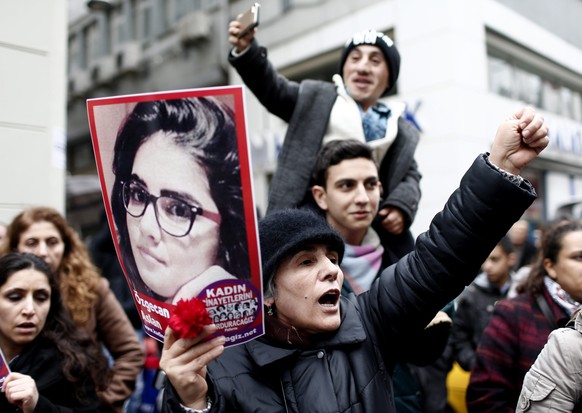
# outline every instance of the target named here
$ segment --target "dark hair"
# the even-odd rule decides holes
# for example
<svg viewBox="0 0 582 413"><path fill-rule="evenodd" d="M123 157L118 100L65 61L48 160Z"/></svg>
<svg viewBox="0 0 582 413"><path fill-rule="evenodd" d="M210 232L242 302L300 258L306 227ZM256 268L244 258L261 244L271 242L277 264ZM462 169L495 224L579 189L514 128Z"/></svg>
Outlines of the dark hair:
<svg viewBox="0 0 582 413"><path fill-rule="evenodd" d="M510 254L514 252L514 247L512 242L508 235L504 235L497 244L497 246L500 246L502 250L505 254Z"/></svg>
<svg viewBox="0 0 582 413"><path fill-rule="evenodd" d="M213 98L201 97L138 103L122 125L118 133L114 150L113 170L115 178L111 199L113 213L119 236L120 249L124 258L124 264L129 276L137 290L156 296L141 280L131 250L127 227L127 217L122 198L122 182L130 180L134 161L138 149L156 132L163 131L172 142L181 147L204 168L210 183L210 193L217 206L221 217L219 254L225 270L239 278L250 279L246 233L238 229L244 228L244 218L240 170L234 115L229 107Z"/></svg>
<svg viewBox="0 0 582 413"><path fill-rule="evenodd" d="M533 295L541 293L544 288L544 278L547 273L544 266L544 260L547 259L554 263L558 261L558 256L563 246L563 240L566 235L572 232L582 231L582 223L575 221L558 221L550 224L542 234L541 245L540 249L531 269L528 277L517 288L517 293L526 293Z"/></svg>
<svg viewBox="0 0 582 413"><path fill-rule="evenodd" d="M312 184L324 187L325 189L329 168L338 164L345 160L361 158L367 159L371 161L377 166L373 156L372 149L366 144L360 141L353 139L345 140L333 140L325 144L319 151L312 176Z"/></svg>
<svg viewBox="0 0 582 413"><path fill-rule="evenodd" d="M10 252L0 258L0 286L4 285L11 276L18 271L30 269L40 272L46 276L51 289L50 307L43 330L34 340L45 339L54 344L63 356L63 364L62 371L66 379L77 384L87 377L91 377L98 389L104 389L108 378L107 366L106 361L100 349L83 329L77 328L63 302L56 278L49 266L45 261L33 254L27 253Z"/></svg>

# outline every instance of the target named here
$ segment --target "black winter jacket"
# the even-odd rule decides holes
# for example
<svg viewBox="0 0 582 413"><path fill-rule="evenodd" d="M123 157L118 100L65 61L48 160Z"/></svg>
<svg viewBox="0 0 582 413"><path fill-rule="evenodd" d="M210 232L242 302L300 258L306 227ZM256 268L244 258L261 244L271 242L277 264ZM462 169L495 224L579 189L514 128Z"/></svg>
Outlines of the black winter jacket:
<svg viewBox="0 0 582 413"><path fill-rule="evenodd" d="M213 401L212 412L284 412L321 413L341 412L360 413L394 412L391 376L393 367L400 357L394 346L412 330L423 329L438 311L459 294L478 272L480 266L497 243L535 198L535 193L526 180L519 188L506 179L480 156L465 175L459 188L450 198L443 211L437 214L428 231L419 237L414 251L384 271L368 291L358 296L352 294L341 298L341 325L336 332L321 336L314 347L302 349L283 348L263 337L242 345L229 348L208 366L209 394ZM182 412L171 385L166 385L162 412Z"/></svg>
<svg viewBox="0 0 582 413"><path fill-rule="evenodd" d="M31 376L35 381L39 396L39 400L33 413L99 413L99 401L92 381L87 377L77 388L65 378L62 372L62 355L51 343L42 338L37 338L16 358L10 364L10 370ZM22 412L15 405L8 402L4 393L0 393L0 413Z"/></svg>
<svg viewBox="0 0 582 413"><path fill-rule="evenodd" d="M484 331L493 313L495 304L499 301L507 297L509 286L502 291L498 288L490 284L483 272L470 286L469 285L457 299L458 305L456 312L450 340L453 351L454 358L464 370L470 371L475 361L477 347Z"/></svg>

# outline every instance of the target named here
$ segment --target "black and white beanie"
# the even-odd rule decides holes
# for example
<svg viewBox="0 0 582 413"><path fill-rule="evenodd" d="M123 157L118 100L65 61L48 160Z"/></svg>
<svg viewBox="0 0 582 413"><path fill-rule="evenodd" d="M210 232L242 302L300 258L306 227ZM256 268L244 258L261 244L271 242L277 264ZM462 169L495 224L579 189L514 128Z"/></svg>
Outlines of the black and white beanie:
<svg viewBox="0 0 582 413"><path fill-rule="evenodd" d="M364 31L356 32L347 40L339 62L339 72L343 79L343 68L349 53L354 47L361 45L370 45L378 47L381 51L387 63L389 69L388 82L388 86L384 93L385 96L396 83L399 74L400 66L400 55L392 39L383 33L372 30L366 30Z"/></svg>
<svg viewBox="0 0 582 413"><path fill-rule="evenodd" d="M339 234L328 225L323 216L307 209L284 209L269 214L259 222L259 236L263 276L263 288L266 289L269 281L274 275L281 262L309 246L315 244L323 244L328 246L334 251L338 253L340 264L343 257L345 248L343 240Z"/></svg>

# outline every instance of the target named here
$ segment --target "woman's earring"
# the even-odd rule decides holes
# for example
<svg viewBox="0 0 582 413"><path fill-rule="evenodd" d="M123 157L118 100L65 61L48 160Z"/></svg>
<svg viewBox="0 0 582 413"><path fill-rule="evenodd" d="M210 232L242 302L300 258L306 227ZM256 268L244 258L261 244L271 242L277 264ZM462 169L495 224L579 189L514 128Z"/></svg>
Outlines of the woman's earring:
<svg viewBox="0 0 582 413"><path fill-rule="evenodd" d="M267 305L267 315L272 316L274 315L273 309L272 305Z"/></svg>

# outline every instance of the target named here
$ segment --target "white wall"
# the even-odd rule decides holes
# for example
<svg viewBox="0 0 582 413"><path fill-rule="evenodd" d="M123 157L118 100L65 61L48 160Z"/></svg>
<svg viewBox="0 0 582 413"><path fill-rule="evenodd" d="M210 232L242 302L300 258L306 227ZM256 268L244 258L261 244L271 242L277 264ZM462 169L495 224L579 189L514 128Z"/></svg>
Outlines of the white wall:
<svg viewBox="0 0 582 413"><path fill-rule="evenodd" d="M488 151L499 123L524 104L489 93L487 81L487 55L485 39L486 28L490 28L577 73L582 74L582 52L546 30L534 24L494 0L479 0L468 2L461 0L444 0L437 2L426 0L398 0L398 19L395 30L402 61L398 98L411 103L419 100L422 104L416 116L424 131L416 156L423 178L421 182L422 196L417 217L411 229L415 235L426 230L433 216L441 209L449 195L457 186L466 169L479 153ZM550 213L561 203L570 198L569 188L563 185L563 175L559 186L553 181L546 185L545 201ZM552 128L557 122L567 122L548 113L551 139Z"/></svg>
<svg viewBox="0 0 582 413"><path fill-rule="evenodd" d="M67 24L67 6L65 0L23 0L19 1L4 1L0 3L0 81L0 178L2 183L0 191L0 221L8 221L23 208L32 205L50 205L64 213L65 191L64 183L65 171L66 64Z"/></svg>

